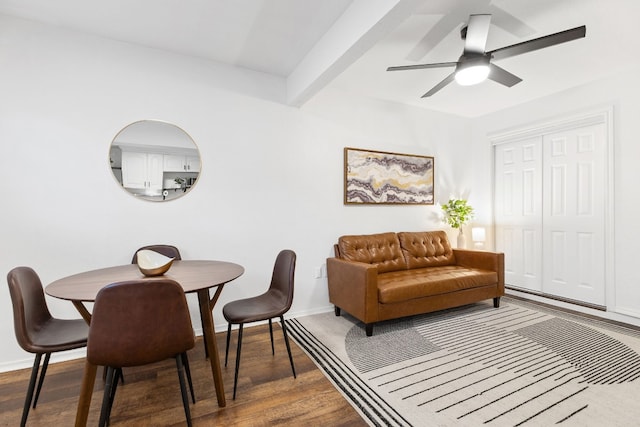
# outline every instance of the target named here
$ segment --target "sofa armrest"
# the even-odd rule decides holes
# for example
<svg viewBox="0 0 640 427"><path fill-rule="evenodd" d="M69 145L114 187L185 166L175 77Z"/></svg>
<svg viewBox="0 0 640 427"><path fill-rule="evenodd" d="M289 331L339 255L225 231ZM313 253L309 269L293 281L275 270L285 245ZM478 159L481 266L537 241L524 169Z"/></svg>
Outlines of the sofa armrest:
<svg viewBox="0 0 640 427"><path fill-rule="evenodd" d="M344 260L337 258L327 258L327 269L329 296L330 302L365 323L371 323L378 320L378 292L377 283L378 271L377 266L366 263Z"/></svg>
<svg viewBox="0 0 640 427"><path fill-rule="evenodd" d="M458 249L453 250L457 264L462 266L482 269L497 272L498 278L498 287L501 294L504 294L504 253L500 253L485 251Z"/></svg>

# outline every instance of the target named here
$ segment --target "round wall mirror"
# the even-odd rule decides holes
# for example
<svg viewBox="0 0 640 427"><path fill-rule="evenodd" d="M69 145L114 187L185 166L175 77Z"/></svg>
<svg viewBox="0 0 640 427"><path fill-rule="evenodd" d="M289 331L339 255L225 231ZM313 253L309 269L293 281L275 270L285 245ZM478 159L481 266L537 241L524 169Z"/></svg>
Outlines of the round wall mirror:
<svg viewBox="0 0 640 427"><path fill-rule="evenodd" d="M117 134L111 144L109 155L109 163L114 176L123 189L138 198L153 201L164 201L176 199L191 191L197 180L201 169L200 154L194 141L186 132L174 124L152 120L141 120L128 125Z"/></svg>

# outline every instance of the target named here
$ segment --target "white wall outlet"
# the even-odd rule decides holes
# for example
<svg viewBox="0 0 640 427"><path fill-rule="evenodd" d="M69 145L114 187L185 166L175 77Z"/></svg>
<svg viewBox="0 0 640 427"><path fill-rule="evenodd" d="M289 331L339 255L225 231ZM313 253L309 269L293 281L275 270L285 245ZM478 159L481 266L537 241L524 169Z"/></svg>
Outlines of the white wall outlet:
<svg viewBox="0 0 640 427"><path fill-rule="evenodd" d="M322 278L322 267L316 267L315 270L315 278Z"/></svg>

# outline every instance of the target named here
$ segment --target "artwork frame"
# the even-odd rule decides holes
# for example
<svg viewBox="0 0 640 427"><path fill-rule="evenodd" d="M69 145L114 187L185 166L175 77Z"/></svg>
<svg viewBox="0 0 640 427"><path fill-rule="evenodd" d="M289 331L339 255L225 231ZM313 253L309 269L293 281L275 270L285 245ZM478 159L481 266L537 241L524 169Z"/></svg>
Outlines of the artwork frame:
<svg viewBox="0 0 640 427"><path fill-rule="evenodd" d="M344 205L434 205L434 157L345 147L344 152Z"/></svg>

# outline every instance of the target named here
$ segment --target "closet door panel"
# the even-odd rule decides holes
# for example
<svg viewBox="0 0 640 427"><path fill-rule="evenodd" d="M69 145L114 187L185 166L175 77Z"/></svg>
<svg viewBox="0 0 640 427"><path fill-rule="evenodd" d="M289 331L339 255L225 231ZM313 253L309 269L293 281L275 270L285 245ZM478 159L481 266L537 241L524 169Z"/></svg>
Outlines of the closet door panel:
<svg viewBox="0 0 640 427"><path fill-rule="evenodd" d="M542 208L540 195L542 179L541 172L542 157L541 150L541 137L497 145L495 149L495 191L496 245L497 250L505 253L505 282L511 286L540 292L542 288L541 253L541 228Z"/></svg>
<svg viewBox="0 0 640 427"><path fill-rule="evenodd" d="M551 192L545 199L543 214L543 292L592 304L605 305L605 199L606 157L604 125L595 125L547 135L543 137L543 190Z"/></svg>

